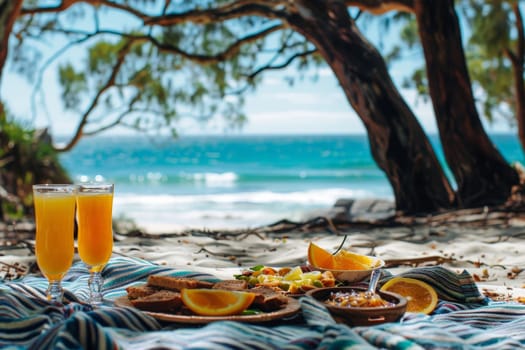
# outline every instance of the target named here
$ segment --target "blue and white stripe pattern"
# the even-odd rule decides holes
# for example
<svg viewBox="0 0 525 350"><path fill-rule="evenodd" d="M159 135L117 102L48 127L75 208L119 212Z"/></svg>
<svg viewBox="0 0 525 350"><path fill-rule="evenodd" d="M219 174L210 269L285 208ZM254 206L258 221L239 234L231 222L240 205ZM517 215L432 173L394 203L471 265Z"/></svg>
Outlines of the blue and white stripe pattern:
<svg viewBox="0 0 525 350"><path fill-rule="evenodd" d="M268 324L249 324L226 321L217 322L202 326L173 324L164 324L137 310L130 308L116 308L109 305L94 310L82 301L86 299L88 273L82 263L76 263L65 277L63 285L66 290L66 304L62 306L50 305L43 297L47 282L41 277L27 276L17 281L0 283L0 347L12 349L255 349L473 349L514 349L525 348L525 306L513 303L492 303L480 295L470 275L466 272L457 274L440 267L416 268L402 275L423 280L436 288L440 298L439 306L432 315L406 314L401 321L367 327L351 327L336 323L322 305L307 298L301 298L301 317L294 318ZM192 277L212 281L217 279L211 275L156 265L144 260L120 257L114 257L103 271L105 297L110 300L124 295L127 286L144 282L149 274L161 274Z"/></svg>

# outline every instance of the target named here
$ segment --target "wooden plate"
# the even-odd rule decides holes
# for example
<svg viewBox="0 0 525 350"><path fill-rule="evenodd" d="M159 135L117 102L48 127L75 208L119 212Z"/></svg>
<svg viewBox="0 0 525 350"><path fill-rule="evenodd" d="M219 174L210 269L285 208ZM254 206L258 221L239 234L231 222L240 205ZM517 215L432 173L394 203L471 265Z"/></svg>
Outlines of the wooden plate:
<svg viewBox="0 0 525 350"><path fill-rule="evenodd" d="M159 320L169 322L191 324L205 324L216 321L234 321L250 323L257 323L277 320L293 316L299 312L300 308L300 304L298 300L292 298L288 298L288 302L285 307L275 311L252 315L213 316L186 315L182 315L144 311L143 312ZM118 298L114 301L114 305L120 307L133 307L126 295Z"/></svg>

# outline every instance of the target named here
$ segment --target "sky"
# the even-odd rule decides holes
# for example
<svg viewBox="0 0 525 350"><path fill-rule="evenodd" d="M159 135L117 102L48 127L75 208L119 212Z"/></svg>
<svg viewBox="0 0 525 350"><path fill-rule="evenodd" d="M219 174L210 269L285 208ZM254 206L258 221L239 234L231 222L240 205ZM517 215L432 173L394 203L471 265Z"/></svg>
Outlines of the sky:
<svg viewBox="0 0 525 350"><path fill-rule="evenodd" d="M247 95L245 109L248 120L241 131L226 131L230 134L365 134L365 129L362 122L352 109L337 82L331 70L327 68L322 68L317 83L307 79L290 87L285 81L283 73L272 73L266 76L258 90ZM38 118L34 121L36 127L46 127L52 124L52 130L55 135L70 135L77 123L75 116L63 111L57 98L59 90L52 74L44 79L47 104L47 114L40 108ZM33 123L30 119L22 116L31 116L31 86L20 77L8 71L4 78L0 92L13 114L20 117L28 123ZM415 114L425 131L430 134L437 132L431 104L420 99L413 90L401 89L401 93ZM205 125L189 120L182 121L178 128L180 135L207 134L224 134L224 128L219 119ZM485 122L487 132L512 132L505 121L498 121L490 125ZM112 130L114 135L127 134L129 130ZM398 79L402 76L403 63L399 63ZM396 80L396 70L391 74Z"/></svg>
<svg viewBox="0 0 525 350"><path fill-rule="evenodd" d="M308 77L290 87L283 77L291 72L272 71L265 74L263 82L257 89L246 96L245 113L249 119L240 131L227 130L227 134L364 134L365 130L361 121L352 109L337 82L331 70L326 67L320 69L318 82L313 82ZM37 117L33 120L31 102L32 86L20 76L10 71L9 66L4 72L0 92L1 96L17 119L36 127L50 127L54 136L71 135L80 117L62 110L59 98L60 93L56 75L52 69L48 69L43 77L43 89L47 108L37 109ZM401 89L401 93L427 133L432 134L437 132L431 104L423 101L413 90ZM219 118L205 125L185 119L179 124L177 129L180 135L201 134L223 134L225 129ZM391 76L399 87L403 77L421 61L421 55L416 55L405 59L393 65L390 70ZM498 120L490 125L482 118L488 133L513 132L505 121ZM378 41L380 33L373 32L367 36L373 41ZM111 133L117 135L130 132L126 130L113 129Z"/></svg>

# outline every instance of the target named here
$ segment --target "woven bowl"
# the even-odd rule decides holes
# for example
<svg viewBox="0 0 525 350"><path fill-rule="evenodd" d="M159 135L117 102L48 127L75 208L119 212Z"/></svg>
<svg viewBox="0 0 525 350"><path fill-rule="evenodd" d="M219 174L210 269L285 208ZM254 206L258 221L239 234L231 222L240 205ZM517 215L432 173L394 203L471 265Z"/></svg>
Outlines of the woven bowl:
<svg viewBox="0 0 525 350"><path fill-rule="evenodd" d="M400 319L406 311L407 304L407 300L399 294L388 292L377 291L381 298L394 304L394 306L380 307L343 307L330 305L325 303L332 292L337 292L366 291L366 288L354 287L335 287L314 289L307 292L307 296L313 298L326 307L336 322L346 324L350 326L367 326L389 322L394 322Z"/></svg>

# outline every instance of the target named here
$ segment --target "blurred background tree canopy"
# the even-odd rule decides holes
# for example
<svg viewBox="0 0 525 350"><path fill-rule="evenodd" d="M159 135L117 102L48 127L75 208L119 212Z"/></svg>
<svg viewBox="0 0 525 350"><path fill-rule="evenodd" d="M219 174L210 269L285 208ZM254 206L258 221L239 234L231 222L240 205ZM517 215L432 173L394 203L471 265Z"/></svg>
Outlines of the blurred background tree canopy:
<svg viewBox="0 0 525 350"><path fill-rule="evenodd" d="M3 43L0 58L8 58L17 72L33 83L35 110L38 114L36 95L47 86L42 74L57 65L64 107L78 115L77 128L63 146L49 142L44 148L59 152L71 150L80 139L119 126L147 132L169 131L176 137L178 122L186 117L206 122L215 117L224 118L231 127L241 127L247 117L242 110L245 94L256 89L265 71L295 67L299 74L286 78L291 85L325 64L333 70L350 103L366 126L374 159L387 176L394 190L397 209L407 213L430 212L445 209L504 204L518 183L518 174L503 159L483 130L474 104L479 102L488 118L501 109L516 118L519 134L523 136L522 110L523 68L523 28L518 1L451 1L398 0L262 1L258 0L176 1L134 0L124 1L3 1L0 38ZM426 70L416 69L410 83L432 100L448 167L452 170L458 188L454 191L417 120L397 90L387 70L387 62L402 58L406 51L422 47L426 60ZM366 28L377 17L387 24L402 19L407 23L397 35L389 31L387 35L400 38L405 43L382 55L366 37ZM19 194L18 186L6 181L8 168L3 166L1 184L9 194ZM31 176L26 183L65 179L62 175L55 179ZM468 35L465 56L463 52L460 22ZM21 171L16 176L22 179L27 172ZM471 98L473 85L477 100ZM514 81L513 89L505 81ZM438 41L449 46L440 48ZM11 137L2 129L3 137ZM469 72L463 69L468 61ZM35 131L26 131L33 138Z"/></svg>
<svg viewBox="0 0 525 350"><path fill-rule="evenodd" d="M474 88L476 103L482 112L481 114L491 122L498 116L505 118L509 124L517 128L520 141L525 150L525 119L524 110L525 97L523 83L524 38L522 14L518 1L484 0L457 0L456 5L457 11L461 16L465 37L465 46L468 69ZM408 54L419 54L421 49L416 20L405 13L398 13L388 18L382 20L387 23L395 22L401 25L399 44L394 46L386 55L390 61L401 60ZM422 97L429 98L428 85L425 72L425 66L414 68L412 75L405 77L403 86L416 89Z"/></svg>

